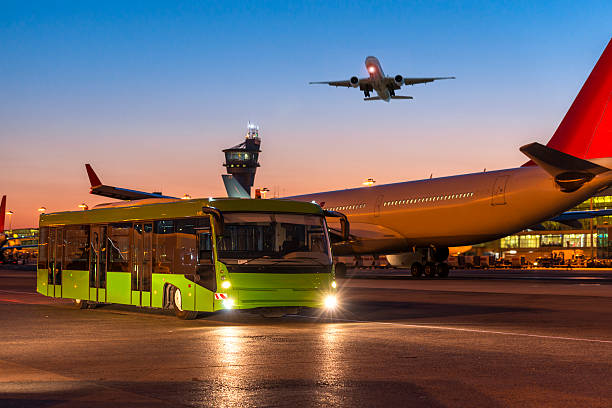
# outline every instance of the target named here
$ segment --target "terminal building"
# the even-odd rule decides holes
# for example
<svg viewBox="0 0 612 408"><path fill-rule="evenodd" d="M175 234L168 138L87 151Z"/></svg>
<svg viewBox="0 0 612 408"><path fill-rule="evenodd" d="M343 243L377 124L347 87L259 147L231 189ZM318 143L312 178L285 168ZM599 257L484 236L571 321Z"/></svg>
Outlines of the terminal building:
<svg viewBox="0 0 612 408"><path fill-rule="evenodd" d="M581 255L587 258L612 259L612 242L609 238L612 226L612 215L574 221L568 225L550 221L542 223L541 228L525 230L515 234L494 241L472 246L471 251L475 255L494 255L498 257L521 257L527 262L532 262L539 257L548 257L561 256L566 259ZM597 210L612 209L612 188L608 188L571 210Z"/></svg>

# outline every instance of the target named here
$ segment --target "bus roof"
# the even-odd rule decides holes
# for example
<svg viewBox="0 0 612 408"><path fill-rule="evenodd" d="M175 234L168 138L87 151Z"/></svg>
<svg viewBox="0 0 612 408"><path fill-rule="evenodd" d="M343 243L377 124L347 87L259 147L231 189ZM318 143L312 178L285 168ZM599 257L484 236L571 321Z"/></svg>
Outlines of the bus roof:
<svg viewBox="0 0 612 408"><path fill-rule="evenodd" d="M208 199L192 199L188 200L178 199L146 199L100 205L90 210L84 210L41 214L39 222L40 226L46 226L72 224L86 224L120 222L143 220L177 218L197 216L203 216L202 207L213 207L223 212L275 212L322 215L323 211L317 204L283 199L250 199L228 198L210 198Z"/></svg>

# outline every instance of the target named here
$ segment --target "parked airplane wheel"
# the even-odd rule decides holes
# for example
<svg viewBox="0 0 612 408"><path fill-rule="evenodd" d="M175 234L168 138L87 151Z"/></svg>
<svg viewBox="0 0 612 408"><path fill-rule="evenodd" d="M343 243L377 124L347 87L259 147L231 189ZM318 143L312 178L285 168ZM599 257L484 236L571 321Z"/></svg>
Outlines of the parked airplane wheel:
<svg viewBox="0 0 612 408"><path fill-rule="evenodd" d="M423 267L420 263L416 262L412 264L411 269L411 275L416 278L418 278L422 276L423 272Z"/></svg>
<svg viewBox="0 0 612 408"><path fill-rule="evenodd" d="M174 288L172 295L172 299L175 315L180 319L187 320L191 320L196 318L199 312L195 311L187 311L182 309L182 297L180 289Z"/></svg>
<svg viewBox="0 0 612 408"><path fill-rule="evenodd" d="M435 277L436 270L436 266L435 264L431 262L428 262L425 264L424 271L425 276L430 278Z"/></svg>
<svg viewBox="0 0 612 408"><path fill-rule="evenodd" d="M443 278L444 278L448 277L449 273L449 268L448 264L444 263L439 263L437 266L437 273L438 277Z"/></svg>

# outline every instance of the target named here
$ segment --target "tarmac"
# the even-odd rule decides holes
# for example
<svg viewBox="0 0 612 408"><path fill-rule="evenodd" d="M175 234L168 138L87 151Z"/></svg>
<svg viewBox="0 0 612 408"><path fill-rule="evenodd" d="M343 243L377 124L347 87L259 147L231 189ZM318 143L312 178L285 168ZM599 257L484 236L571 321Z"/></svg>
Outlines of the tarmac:
<svg viewBox="0 0 612 408"><path fill-rule="evenodd" d="M205 315L194 321L180 321L169 311L113 305L84 310L73 309L67 300L48 298L35 293L34 271L0 270L0 407L140 407L215 406L224 407L295 406L518 407L610 407L612 398L612 271L452 271L449 280L413 279L401 271L360 271L339 282L340 310L329 316L315 311L274 319L234 311Z"/></svg>

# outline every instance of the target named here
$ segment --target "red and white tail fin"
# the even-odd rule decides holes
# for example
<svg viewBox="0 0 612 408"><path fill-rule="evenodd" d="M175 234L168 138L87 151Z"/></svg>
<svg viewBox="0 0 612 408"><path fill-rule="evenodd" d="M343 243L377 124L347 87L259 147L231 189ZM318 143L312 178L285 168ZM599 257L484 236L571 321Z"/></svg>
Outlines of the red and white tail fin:
<svg viewBox="0 0 612 408"><path fill-rule="evenodd" d="M3 195L0 205L0 232L1 234L4 230L5 223L6 207L6 195Z"/></svg>
<svg viewBox="0 0 612 408"><path fill-rule="evenodd" d="M583 159L591 159L603 157L612 157L612 40L610 40L594 68L559 126L546 146Z"/></svg>

